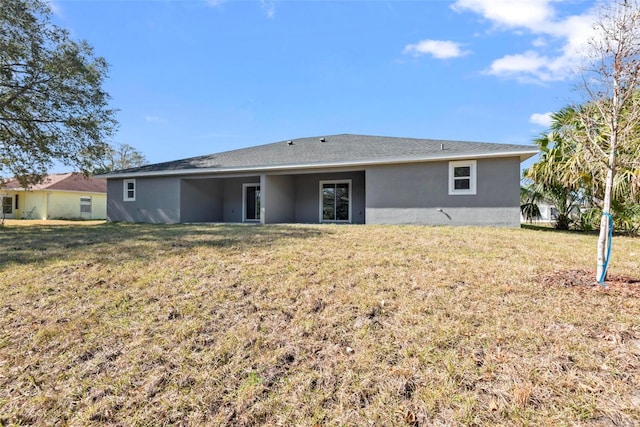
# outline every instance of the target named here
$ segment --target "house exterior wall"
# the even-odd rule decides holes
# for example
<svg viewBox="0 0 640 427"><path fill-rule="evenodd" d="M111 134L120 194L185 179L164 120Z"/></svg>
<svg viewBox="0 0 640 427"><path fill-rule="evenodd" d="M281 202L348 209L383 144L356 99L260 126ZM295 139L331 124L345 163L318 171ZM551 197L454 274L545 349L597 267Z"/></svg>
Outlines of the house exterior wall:
<svg viewBox="0 0 640 427"><path fill-rule="evenodd" d="M224 222L239 223L243 221L243 184L260 184L260 176L249 176L251 177L227 178L223 178L223 193L222 204L223 214L222 221Z"/></svg>
<svg viewBox="0 0 640 427"><path fill-rule="evenodd" d="M223 181L220 179L184 179L181 181L180 200L180 222L221 222L223 217L222 203L223 195Z"/></svg>
<svg viewBox="0 0 640 427"><path fill-rule="evenodd" d="M0 194L0 196L12 198L12 213L4 213L4 217L17 219L27 218L32 219L46 219L47 215L47 194L42 191L19 191L3 190ZM16 208L15 199L16 195L18 198L18 205Z"/></svg>
<svg viewBox="0 0 640 427"><path fill-rule="evenodd" d="M261 195L262 199L261 203L261 223L288 223L295 222L295 177L287 175L265 175L261 184Z"/></svg>
<svg viewBox="0 0 640 427"><path fill-rule="evenodd" d="M530 222L536 223L540 222L545 223L550 223L556 221L558 215L558 211L555 205L547 202L537 203L540 213L540 217L529 221L521 213L521 223Z"/></svg>
<svg viewBox="0 0 640 427"><path fill-rule="evenodd" d="M174 177L156 177L152 178L136 179L136 201L123 201L124 185L124 179L109 179L107 187L108 200L107 207L107 220L114 221L159 223L180 223L180 178Z"/></svg>
<svg viewBox="0 0 640 427"><path fill-rule="evenodd" d="M299 175L295 175L295 222L300 223L320 223L320 181L333 180L343 180L350 179L352 186L352 194L351 207L352 211L351 222L355 224L365 224L365 175L364 171L357 171L353 172L343 172Z"/></svg>
<svg viewBox="0 0 640 427"><path fill-rule="evenodd" d="M11 197L14 201L13 212L5 218L26 219L106 219L106 211L107 195L103 193L77 192L69 191L42 190L27 191L22 190L2 193L0 194ZM91 197L91 213L82 213L80 207L80 199L84 197ZM18 207L15 206L15 197L18 196Z"/></svg>
<svg viewBox="0 0 640 427"><path fill-rule="evenodd" d="M106 195L98 193L62 192L51 192L48 196L48 219L106 219ZM80 201L81 197L91 197L91 213L82 214L80 210Z"/></svg>
<svg viewBox="0 0 640 427"><path fill-rule="evenodd" d="M519 189L520 162L518 157L506 158L478 159L476 166L476 180L477 190L475 195L449 195L449 161L368 167L366 171L367 188L366 209L367 224L411 224L520 226Z"/></svg>
<svg viewBox="0 0 640 427"><path fill-rule="evenodd" d="M104 220L107 216L106 215L107 197L106 193L96 193L92 195L92 208L91 219L97 220L98 219Z"/></svg>
<svg viewBox="0 0 640 427"><path fill-rule="evenodd" d="M151 222L243 222L243 184L261 184L261 223L295 222L300 223L320 223L320 181L351 180L351 222L357 224L411 224L520 226L519 195L520 157L476 159L476 193L467 195L449 195L449 161L438 161L389 165L368 166L366 170L310 173L304 170L283 174L271 174L235 177L165 177L136 179L136 201L123 202L123 179L108 179L108 218L112 221Z"/></svg>
<svg viewBox="0 0 640 427"><path fill-rule="evenodd" d="M74 218L80 218L80 208L79 197L77 194L59 193L53 192L49 194L48 209L48 218L51 219Z"/></svg>
<svg viewBox="0 0 640 427"><path fill-rule="evenodd" d="M21 195L22 200L19 202L20 206L20 217L31 219L47 219L48 205L47 194L43 191L39 191L35 192L23 192Z"/></svg>

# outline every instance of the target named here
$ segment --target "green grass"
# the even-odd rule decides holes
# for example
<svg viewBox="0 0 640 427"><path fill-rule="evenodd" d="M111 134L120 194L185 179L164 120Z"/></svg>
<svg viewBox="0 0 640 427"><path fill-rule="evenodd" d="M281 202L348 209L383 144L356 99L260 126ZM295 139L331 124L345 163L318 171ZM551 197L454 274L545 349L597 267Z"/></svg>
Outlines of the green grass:
<svg viewBox="0 0 640 427"><path fill-rule="evenodd" d="M594 268L596 236L525 229L458 228L406 226L310 226L144 225L106 224L95 226L55 227L0 227L0 425L303 425L307 426L548 425L637 425L640 421L640 305L637 283L614 283L609 291L589 286L561 286L563 276ZM640 239L615 237L611 275L640 279Z"/></svg>

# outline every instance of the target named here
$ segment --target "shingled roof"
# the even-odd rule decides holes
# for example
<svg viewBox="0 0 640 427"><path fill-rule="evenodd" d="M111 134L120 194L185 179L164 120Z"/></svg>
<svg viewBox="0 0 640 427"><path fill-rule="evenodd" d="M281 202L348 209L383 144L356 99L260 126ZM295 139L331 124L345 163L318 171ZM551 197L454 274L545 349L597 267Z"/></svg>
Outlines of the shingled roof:
<svg viewBox="0 0 640 427"><path fill-rule="evenodd" d="M232 172L345 166L442 160L461 158L473 158L519 156L521 161L533 156L539 151L534 146L409 138L341 134L332 136L300 138L208 155L161 163L146 165L141 167L117 171L99 176L107 178L153 175Z"/></svg>
<svg viewBox="0 0 640 427"><path fill-rule="evenodd" d="M42 190L75 191L97 193L106 193L107 189L106 180L92 177L87 177L80 173L66 173L50 174L46 176L41 183L31 185L27 190L33 191ZM4 187L8 189L17 190L25 190L19 182L15 179L11 179L5 183Z"/></svg>

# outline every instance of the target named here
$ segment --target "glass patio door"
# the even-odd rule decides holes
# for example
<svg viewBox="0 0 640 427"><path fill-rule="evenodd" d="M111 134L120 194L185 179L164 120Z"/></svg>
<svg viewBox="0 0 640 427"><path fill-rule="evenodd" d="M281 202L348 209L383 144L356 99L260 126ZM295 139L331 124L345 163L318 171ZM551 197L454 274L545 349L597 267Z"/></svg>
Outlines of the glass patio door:
<svg viewBox="0 0 640 427"><path fill-rule="evenodd" d="M244 210L243 221L251 222L252 221L260 221L260 184L243 184L243 191L244 193L243 198L243 202Z"/></svg>
<svg viewBox="0 0 640 427"><path fill-rule="evenodd" d="M321 222L350 222L351 212L351 207L350 203L351 195L351 186L349 181L321 181Z"/></svg>

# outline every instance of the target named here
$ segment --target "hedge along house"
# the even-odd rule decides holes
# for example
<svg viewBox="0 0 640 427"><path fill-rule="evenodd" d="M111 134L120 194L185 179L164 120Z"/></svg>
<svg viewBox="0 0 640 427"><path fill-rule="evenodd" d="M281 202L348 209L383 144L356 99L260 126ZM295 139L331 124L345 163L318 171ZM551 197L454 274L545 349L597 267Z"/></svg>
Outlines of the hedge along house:
<svg viewBox="0 0 640 427"><path fill-rule="evenodd" d="M519 194L521 162L537 153L536 149L530 146L342 134L333 136L296 139L214 154L118 171L100 176L108 180L107 218L112 221L172 223L219 222L226 223L344 223L367 224L425 224L520 226Z"/></svg>
<svg viewBox="0 0 640 427"><path fill-rule="evenodd" d="M7 181L0 189L0 198L2 202L2 214L4 218L25 219L105 219L106 215L107 184L106 180L87 177L79 173L60 173L45 176L41 183L25 188L15 179Z"/></svg>

